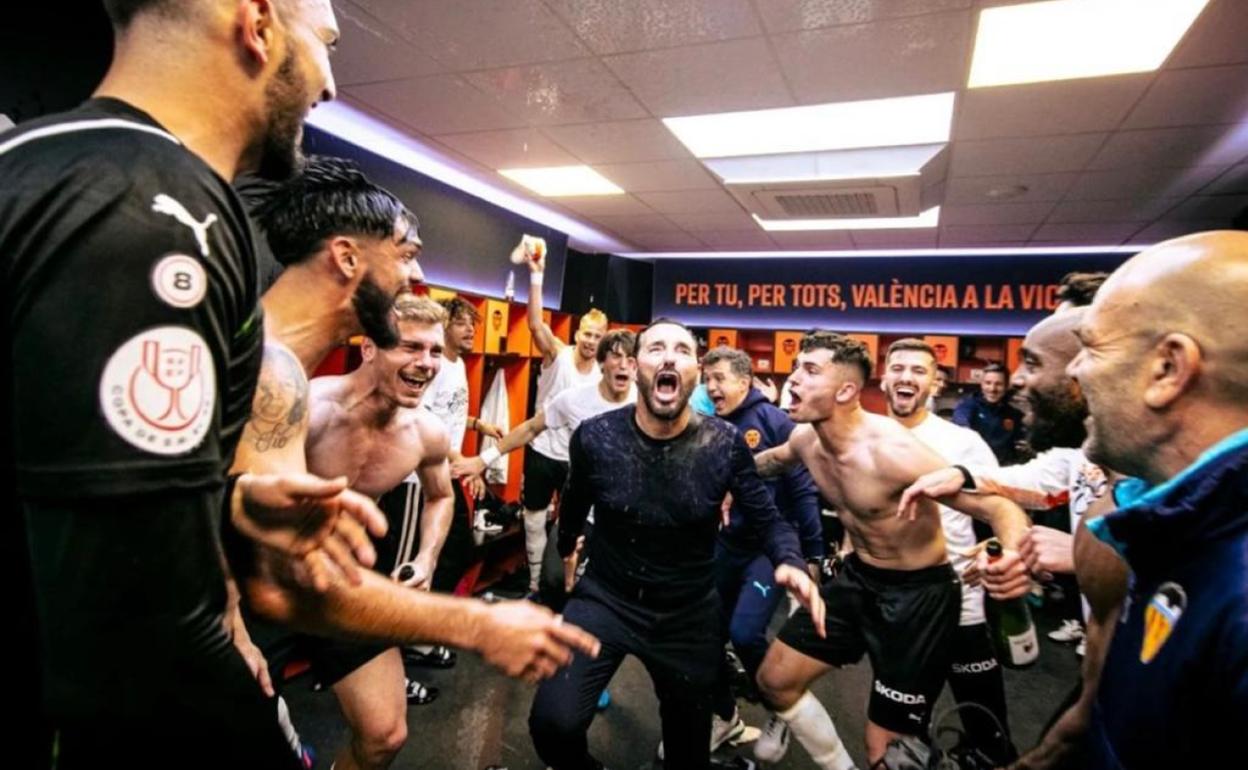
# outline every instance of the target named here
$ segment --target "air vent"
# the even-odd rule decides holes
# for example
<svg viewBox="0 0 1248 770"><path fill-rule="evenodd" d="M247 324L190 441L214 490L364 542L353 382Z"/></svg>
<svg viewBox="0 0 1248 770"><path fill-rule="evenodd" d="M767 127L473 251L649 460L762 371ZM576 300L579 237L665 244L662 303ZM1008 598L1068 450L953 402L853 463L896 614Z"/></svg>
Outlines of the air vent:
<svg viewBox="0 0 1248 770"><path fill-rule="evenodd" d="M836 194L781 194L774 197L775 202L787 217L812 219L825 218L879 216L879 206L875 195L867 192L852 192Z"/></svg>

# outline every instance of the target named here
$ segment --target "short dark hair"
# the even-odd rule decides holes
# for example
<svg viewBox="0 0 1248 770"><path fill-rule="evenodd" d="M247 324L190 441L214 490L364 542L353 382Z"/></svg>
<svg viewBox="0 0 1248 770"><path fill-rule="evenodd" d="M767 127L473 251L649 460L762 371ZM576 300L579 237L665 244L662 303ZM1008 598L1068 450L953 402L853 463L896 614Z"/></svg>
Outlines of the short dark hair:
<svg viewBox="0 0 1248 770"><path fill-rule="evenodd" d="M676 320L664 317L660 317L652 321L640 331L637 334L637 345L640 346L642 337L650 330L656 326L665 325L672 325L680 328L690 335L690 337L695 337L688 326ZM695 338L695 346L696 344L696 336Z"/></svg>
<svg viewBox="0 0 1248 770"><path fill-rule="evenodd" d="M369 180L351 161L323 156L313 156L296 176L271 189L256 209L255 215L278 262L287 266L300 262L319 250L327 238L337 235L353 235L389 239L393 237L396 221L403 217L409 224L408 239L415 238L419 220L393 194Z"/></svg>
<svg viewBox="0 0 1248 770"><path fill-rule="evenodd" d="M440 299L439 303L447 313L447 323L453 323L455 319L462 315L467 315L475 325L480 319L480 314L472 303L457 296Z"/></svg>
<svg viewBox="0 0 1248 770"><path fill-rule="evenodd" d="M1008 382L1009 378L1009 375L1004 365L994 362L985 366L983 370L983 375L985 378L988 374L997 373L1001 374Z"/></svg>
<svg viewBox="0 0 1248 770"><path fill-rule="evenodd" d="M616 329L608 332L600 339L596 353L596 359L600 364L605 362L608 355L613 352L629 357L636 357L637 336L627 329Z"/></svg>
<svg viewBox="0 0 1248 770"><path fill-rule="evenodd" d="M886 352L885 361L889 360L894 352L911 351L916 351L925 353L932 357L934 363L937 357L932 346L923 340L918 338L902 338L891 343Z"/></svg>
<svg viewBox="0 0 1248 770"><path fill-rule="evenodd" d="M1109 276L1108 272L1072 272L1067 274L1062 278L1056 295L1059 303L1069 303L1073 306L1078 307L1090 305L1100 287Z"/></svg>
<svg viewBox="0 0 1248 770"><path fill-rule="evenodd" d="M177 14L183 10L187 4L176 0L103 0L104 9L115 29L126 29L137 16L148 13L155 13L167 18L176 18Z"/></svg>
<svg viewBox="0 0 1248 770"><path fill-rule="evenodd" d="M718 346L707 353L702 360L702 366L706 368L722 361L728 361L731 372L738 377L750 378L752 371L752 361L744 351L724 346Z"/></svg>
<svg viewBox="0 0 1248 770"><path fill-rule="evenodd" d="M869 380L875 364L871 359L869 349L864 343L839 333L825 330L813 330L803 337L801 343L801 353L824 348L832 353L832 362L839 364L845 364L857 369L864 383Z"/></svg>

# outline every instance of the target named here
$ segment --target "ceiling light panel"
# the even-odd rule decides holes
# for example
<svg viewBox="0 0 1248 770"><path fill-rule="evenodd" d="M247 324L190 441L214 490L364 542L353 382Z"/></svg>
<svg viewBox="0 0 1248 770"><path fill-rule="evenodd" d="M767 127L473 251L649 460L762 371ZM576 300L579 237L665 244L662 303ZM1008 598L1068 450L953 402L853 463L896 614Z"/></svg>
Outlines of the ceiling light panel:
<svg viewBox="0 0 1248 770"><path fill-rule="evenodd" d="M984 9L980 15L968 86L972 88L1085 78L1152 71L1159 68L1207 4L1208 0L1050 0Z"/></svg>

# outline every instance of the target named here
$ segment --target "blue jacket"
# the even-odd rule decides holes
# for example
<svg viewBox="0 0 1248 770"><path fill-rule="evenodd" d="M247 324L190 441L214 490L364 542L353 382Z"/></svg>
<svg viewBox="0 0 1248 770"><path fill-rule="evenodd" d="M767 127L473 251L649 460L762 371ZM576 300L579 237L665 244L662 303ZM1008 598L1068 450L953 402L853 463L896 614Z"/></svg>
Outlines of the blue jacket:
<svg viewBox="0 0 1248 770"><path fill-rule="evenodd" d="M1153 489L1135 478L1120 483L1114 493L1121 509L1087 525L1091 531L1121 553L1132 569L1131 585L1108 653L1093 714L1091 737L1092 767L1118 769L1244 766L1241 740L1248 729L1248 430L1243 430L1214 446L1180 474Z"/></svg>
<svg viewBox="0 0 1248 770"><path fill-rule="evenodd" d="M807 469L801 465L781 476L765 480L778 509L792 524L798 533L805 558L823 557L825 551L822 534L819 493ZM783 443L787 440L795 425L786 413L771 404L761 392L752 386L740 406L723 418L738 428L751 452L755 454ZM720 541L739 550L757 550L760 546L752 528L746 526L745 519L734 504L730 514L730 525L720 531Z"/></svg>
<svg viewBox="0 0 1248 770"><path fill-rule="evenodd" d="M1016 443L1023 438L1022 413L1008 403L1008 394L999 402L995 404L988 403L980 392L964 398L956 405L952 421L958 425L969 428L979 433L991 449L1001 465L1013 464L1016 459Z"/></svg>

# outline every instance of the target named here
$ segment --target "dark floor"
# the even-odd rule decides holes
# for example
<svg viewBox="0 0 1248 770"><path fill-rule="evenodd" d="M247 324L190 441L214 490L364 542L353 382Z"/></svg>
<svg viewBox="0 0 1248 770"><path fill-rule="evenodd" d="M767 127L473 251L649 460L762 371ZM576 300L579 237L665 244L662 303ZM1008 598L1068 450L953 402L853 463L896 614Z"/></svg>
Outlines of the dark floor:
<svg viewBox="0 0 1248 770"><path fill-rule="evenodd" d="M409 739L392 767L404 769L443 770L479 770L497 764L512 770L543 770L527 734L527 718L534 687L502 677L472 655L462 654L456 667L445 672L409 666L409 673L442 689L440 696L433 704L408 708ZM647 673L630 657L610 684L612 706L598 715L590 731L591 752L613 770L650 770L660 735L657 704ZM1043 636L1060 622L1045 608L1035 612L1042 643L1040 659L1030 668L1022 671L1005 670L1011 727L1018 747L1033 746L1041 729L1078 677L1078 660L1073 646L1051 643ZM865 663L831 672L813 686L814 693L827 707L859 767L864 769L863 732L870 673ZM332 693L311 693L307 676L291 681L285 691L297 728L318 753L317 768L328 768L335 752L346 743L347 731ZM794 770L816 768L796 741L783 761L770 767ZM748 724L762 727L766 714L760 707L742 702L742 713ZM726 757L735 752L753 758L749 745L720 751ZM951 703L947 689L936 708L937 714Z"/></svg>

